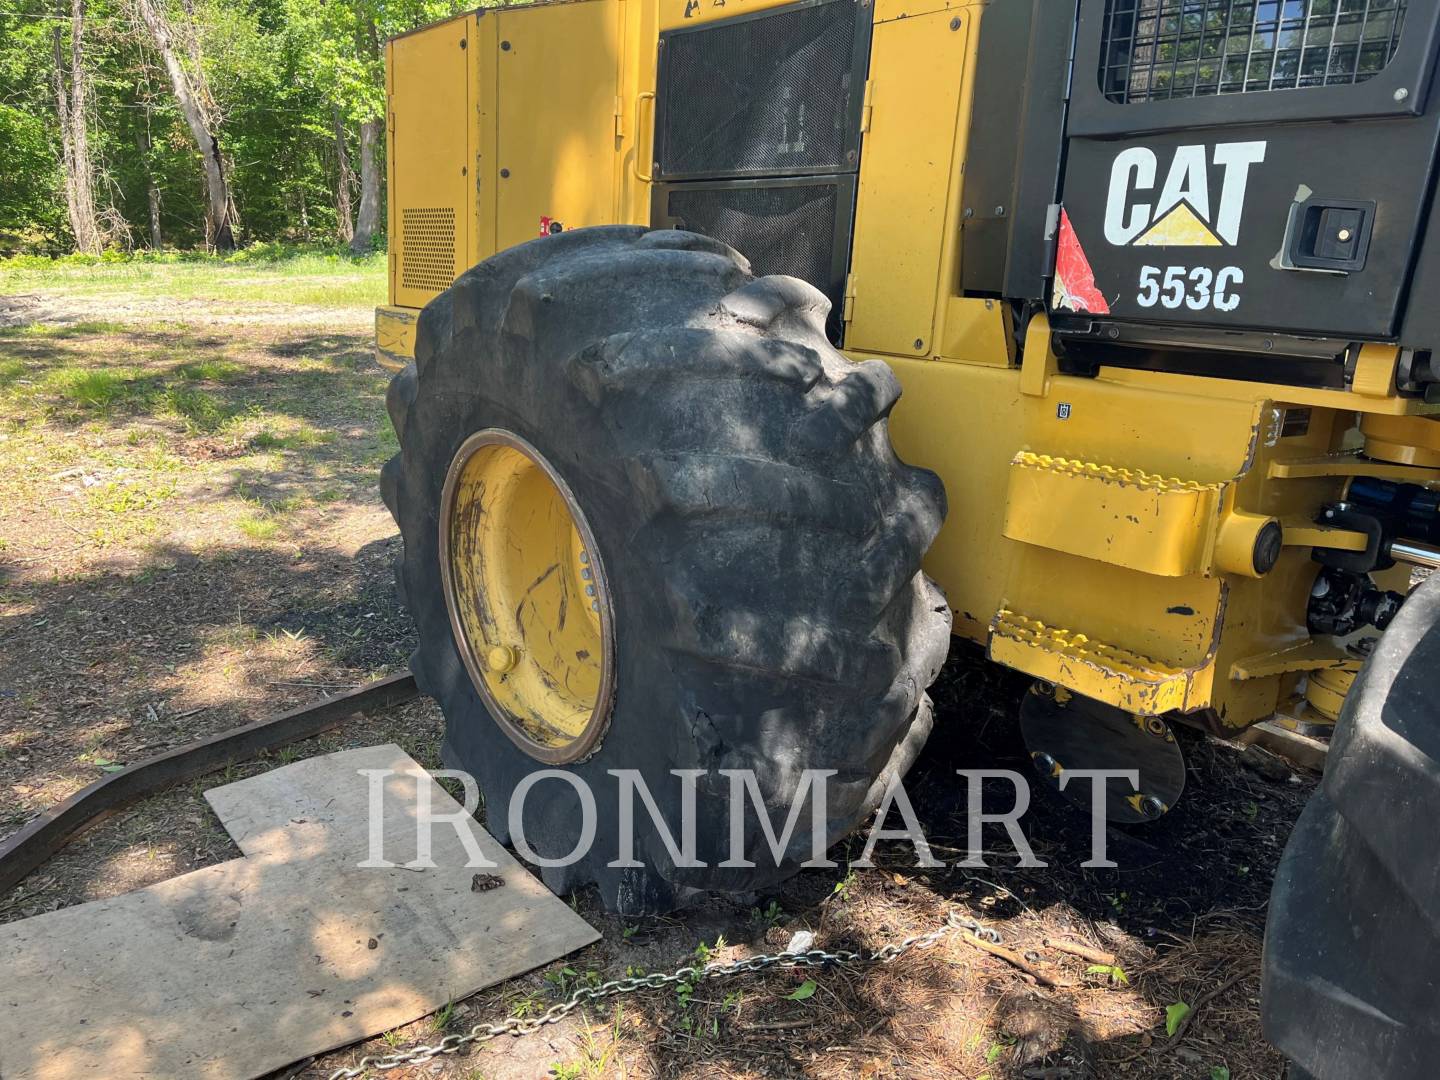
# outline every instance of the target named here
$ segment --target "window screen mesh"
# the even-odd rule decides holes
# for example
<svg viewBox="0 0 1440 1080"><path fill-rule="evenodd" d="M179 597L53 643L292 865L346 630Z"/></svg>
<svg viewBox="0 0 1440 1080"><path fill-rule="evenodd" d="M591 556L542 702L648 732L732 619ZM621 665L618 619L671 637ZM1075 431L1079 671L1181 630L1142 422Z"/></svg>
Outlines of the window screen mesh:
<svg viewBox="0 0 1440 1080"><path fill-rule="evenodd" d="M853 77L858 4L843 0L781 11L773 15L721 23L695 31L666 34L662 94L666 108L658 152L660 175L722 176L742 174L853 169L852 95L861 92Z"/></svg>
<svg viewBox="0 0 1440 1080"><path fill-rule="evenodd" d="M793 185L679 186L667 192L666 211L674 226L718 239L739 251L750 261L755 276L775 274L794 276L810 283L829 297L833 306L828 328L833 339L839 330L844 275L837 276L835 246L840 193L837 183Z"/></svg>
<svg viewBox="0 0 1440 1080"><path fill-rule="evenodd" d="M1395 52L1408 0L1108 0L1103 40L1101 82L1106 97L1116 102L1138 102L1363 82L1383 69Z"/></svg>

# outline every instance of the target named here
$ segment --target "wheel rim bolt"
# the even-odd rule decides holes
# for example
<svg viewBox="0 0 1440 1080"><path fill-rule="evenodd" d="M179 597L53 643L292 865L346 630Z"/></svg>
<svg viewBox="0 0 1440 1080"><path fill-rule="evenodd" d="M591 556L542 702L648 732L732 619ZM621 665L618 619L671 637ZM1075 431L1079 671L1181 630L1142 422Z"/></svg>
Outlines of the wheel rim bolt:
<svg viewBox="0 0 1440 1080"><path fill-rule="evenodd" d="M493 645L486 652L486 665L489 671L498 674L508 672L514 668L518 660L517 650L505 645Z"/></svg>
<svg viewBox="0 0 1440 1080"><path fill-rule="evenodd" d="M594 584L585 586L585 595L591 597L596 597L596 592Z"/></svg>

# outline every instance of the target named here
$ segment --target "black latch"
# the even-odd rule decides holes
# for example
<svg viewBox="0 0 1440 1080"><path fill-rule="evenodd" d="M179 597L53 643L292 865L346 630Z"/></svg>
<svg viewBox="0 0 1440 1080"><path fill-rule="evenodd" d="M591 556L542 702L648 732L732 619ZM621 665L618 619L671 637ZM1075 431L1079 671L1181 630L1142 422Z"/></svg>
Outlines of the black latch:
<svg viewBox="0 0 1440 1080"><path fill-rule="evenodd" d="M1312 198L1295 206L1290 233L1289 260L1294 267L1340 271L1353 271L1362 269L1366 261L1376 205L1373 201L1355 201L1321 198Z"/></svg>

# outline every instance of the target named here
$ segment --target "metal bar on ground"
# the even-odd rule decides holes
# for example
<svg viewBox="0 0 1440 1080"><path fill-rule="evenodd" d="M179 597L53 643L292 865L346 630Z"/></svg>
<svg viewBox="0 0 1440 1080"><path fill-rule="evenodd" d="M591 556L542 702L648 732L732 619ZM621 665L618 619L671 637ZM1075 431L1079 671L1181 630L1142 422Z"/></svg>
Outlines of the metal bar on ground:
<svg viewBox="0 0 1440 1080"><path fill-rule="evenodd" d="M225 731L135 763L82 789L0 842L0 893L6 892L67 844L77 832L137 800L178 782L196 777L328 730L354 713L401 704L419 695L413 676L408 671L364 685L355 690L260 721Z"/></svg>

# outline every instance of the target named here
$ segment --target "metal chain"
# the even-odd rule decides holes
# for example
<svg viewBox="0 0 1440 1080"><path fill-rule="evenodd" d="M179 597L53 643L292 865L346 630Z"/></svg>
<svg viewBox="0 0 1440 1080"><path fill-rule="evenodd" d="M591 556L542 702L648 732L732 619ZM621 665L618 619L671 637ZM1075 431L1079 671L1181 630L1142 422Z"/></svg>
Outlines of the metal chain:
<svg viewBox="0 0 1440 1080"><path fill-rule="evenodd" d="M781 969L823 967L832 965L867 966L889 963L912 951L931 948L949 935L963 929L997 945L1001 939L997 931L952 911L941 926L927 933L914 935L871 951L813 949L797 953L763 954L732 962L682 967L670 973L657 973L608 981L599 985L579 988L565 999L534 1018L512 1017L500 1023L479 1023L467 1033L448 1035L432 1046L421 1046L384 1056L364 1056L354 1067L338 1069L329 1074L328 1080L355 1080L370 1070L384 1071L407 1065L420 1065L441 1055L452 1054L471 1044L481 1044L504 1035L525 1036L562 1019L585 1003L637 991L723 978L775 968Z"/></svg>

